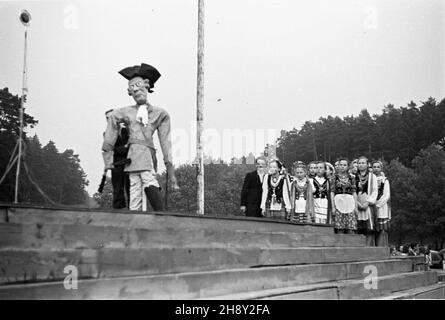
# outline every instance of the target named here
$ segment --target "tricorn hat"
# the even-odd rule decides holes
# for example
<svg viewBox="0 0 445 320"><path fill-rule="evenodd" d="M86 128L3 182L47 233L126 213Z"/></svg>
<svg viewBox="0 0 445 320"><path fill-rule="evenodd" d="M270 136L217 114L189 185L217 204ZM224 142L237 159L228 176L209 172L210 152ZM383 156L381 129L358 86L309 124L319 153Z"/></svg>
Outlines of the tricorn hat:
<svg viewBox="0 0 445 320"><path fill-rule="evenodd" d="M150 81L150 84L153 85L158 80L161 75L157 69L150 65L143 63L140 66L138 65L130 67L125 68L118 72L122 75L122 76L128 80L130 80L135 77L139 76Z"/></svg>

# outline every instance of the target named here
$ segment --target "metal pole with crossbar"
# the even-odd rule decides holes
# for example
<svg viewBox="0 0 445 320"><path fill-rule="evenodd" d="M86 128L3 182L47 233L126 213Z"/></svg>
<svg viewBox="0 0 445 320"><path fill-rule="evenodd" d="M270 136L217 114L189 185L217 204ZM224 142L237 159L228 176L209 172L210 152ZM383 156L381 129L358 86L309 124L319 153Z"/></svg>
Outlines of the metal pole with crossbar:
<svg viewBox="0 0 445 320"><path fill-rule="evenodd" d="M15 187L15 191L14 202L18 204L19 181L20 171L20 167L22 159L23 143L23 122L24 110L28 92L27 81L27 29L29 25L31 19L31 15L26 10L22 10L20 17L20 20L25 27L24 40L24 58L22 84L22 89L21 104L19 118L20 123L18 143L18 151L16 172Z"/></svg>

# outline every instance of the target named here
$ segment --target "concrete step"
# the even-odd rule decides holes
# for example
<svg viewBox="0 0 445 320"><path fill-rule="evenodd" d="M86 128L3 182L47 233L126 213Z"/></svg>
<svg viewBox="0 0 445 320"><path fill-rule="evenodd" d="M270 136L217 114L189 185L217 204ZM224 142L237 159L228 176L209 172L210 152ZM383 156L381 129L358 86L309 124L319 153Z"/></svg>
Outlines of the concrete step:
<svg viewBox="0 0 445 320"><path fill-rule="evenodd" d="M445 282L445 270L443 269L435 269L436 272L437 270L438 276L438 280L441 282Z"/></svg>
<svg viewBox="0 0 445 320"><path fill-rule="evenodd" d="M0 223L0 248L70 249L131 248L156 248L179 247L240 247L244 248L253 247L338 247L365 246L365 239L362 235L328 234L302 233L253 231L249 230L209 229L190 229L171 227L160 230L103 226L76 224L65 225L61 224L34 224Z"/></svg>
<svg viewBox="0 0 445 320"><path fill-rule="evenodd" d="M425 257L423 256L391 256L391 259L404 260L410 260L412 263L413 267L413 271L427 271L429 270L425 262Z"/></svg>
<svg viewBox="0 0 445 320"><path fill-rule="evenodd" d="M413 266L411 261L391 259L378 261L304 265L247 269L239 269L151 276L82 280L78 281L78 290L66 290L61 282L26 284L0 286L0 299L197 299L243 292L268 289L275 289L288 286L305 285L309 284L347 279L361 279L365 276L364 271L366 266L371 265L376 267L380 276L410 272Z"/></svg>
<svg viewBox="0 0 445 320"><path fill-rule="evenodd" d="M413 272L387 275L378 277L377 288L366 289L364 279L354 280L345 280L306 285L256 291L232 294L212 297L211 299L226 300L249 300L253 299L280 300L303 300L307 299L326 300L366 299L381 297L395 292L419 287L432 285L437 283L437 273L433 271L422 271L418 272Z"/></svg>
<svg viewBox="0 0 445 320"><path fill-rule="evenodd" d="M75 249L53 250L29 249L0 249L0 283L11 283L25 281L44 281L59 280L65 278L64 269L67 265L75 265L78 269L80 278L98 278L124 276L174 273L268 266L348 262L384 260L389 258L389 249L376 247L303 247L299 248L158 248L136 249L127 248L105 249Z"/></svg>
<svg viewBox="0 0 445 320"><path fill-rule="evenodd" d="M440 282L435 284L417 288L400 291L381 297L375 299L378 300L414 300L423 299L434 300L441 299L441 300L445 299L445 282Z"/></svg>
<svg viewBox="0 0 445 320"><path fill-rule="evenodd" d="M232 216L215 216L207 215L203 216L172 213L136 213L128 211L102 211L83 209L79 209L27 207L0 207L0 210L3 211L4 221L19 224L76 224L115 227L122 227L132 229L163 230L174 227L177 230L185 229L212 230L240 230L262 232L283 232L306 233L314 233L320 235L330 235L334 234L333 227L328 225L304 224L299 224L263 218L256 218Z"/></svg>

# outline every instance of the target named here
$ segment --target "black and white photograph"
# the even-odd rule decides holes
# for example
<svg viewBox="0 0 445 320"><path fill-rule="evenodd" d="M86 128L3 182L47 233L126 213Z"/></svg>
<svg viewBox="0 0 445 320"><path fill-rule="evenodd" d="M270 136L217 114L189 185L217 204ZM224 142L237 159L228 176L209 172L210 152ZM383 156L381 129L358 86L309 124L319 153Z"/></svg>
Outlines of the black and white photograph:
<svg viewBox="0 0 445 320"><path fill-rule="evenodd" d="M278 315L277 300L288 300L279 309L295 311L295 300L427 300L445 300L445 0L50 0L0 1L0 300L169 300L158 319L244 318L267 319Z"/></svg>

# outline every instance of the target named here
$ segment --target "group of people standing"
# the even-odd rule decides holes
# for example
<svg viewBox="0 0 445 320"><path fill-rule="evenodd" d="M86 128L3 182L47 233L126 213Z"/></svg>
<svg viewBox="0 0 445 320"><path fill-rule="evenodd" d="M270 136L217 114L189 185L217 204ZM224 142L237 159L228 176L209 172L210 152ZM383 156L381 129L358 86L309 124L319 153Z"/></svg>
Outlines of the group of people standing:
<svg viewBox="0 0 445 320"><path fill-rule="evenodd" d="M339 158L334 165L321 161L313 161L307 165L299 160L293 163L291 175L277 158L268 161L262 157L256 159L256 170L247 174L245 178L241 194L241 209L247 216L256 217L266 217L300 223L333 224L336 233L353 234L357 233L366 235L367 246L387 246L391 215L390 206L390 184L383 171L383 163L379 161L370 161L363 156L351 162L346 158Z"/></svg>

